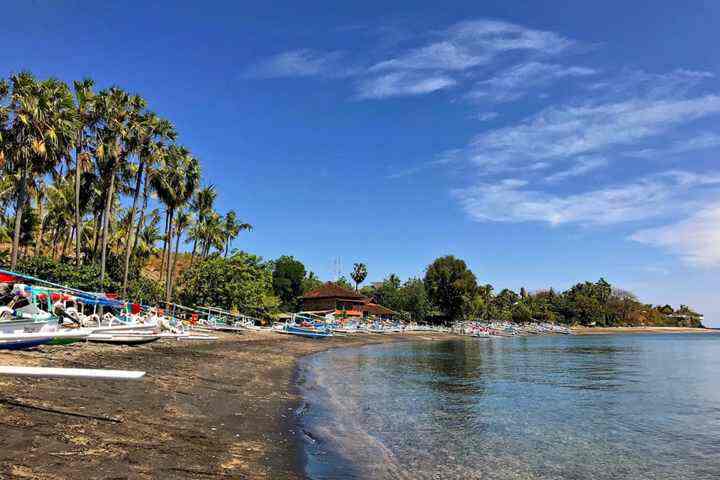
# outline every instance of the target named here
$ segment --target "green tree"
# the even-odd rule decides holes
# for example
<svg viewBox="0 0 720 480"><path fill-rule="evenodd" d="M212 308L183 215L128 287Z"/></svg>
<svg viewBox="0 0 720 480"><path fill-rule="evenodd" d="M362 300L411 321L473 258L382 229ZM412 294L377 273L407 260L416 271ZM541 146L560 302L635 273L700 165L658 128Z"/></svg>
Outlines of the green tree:
<svg viewBox="0 0 720 480"><path fill-rule="evenodd" d="M352 286L345 276L340 276L340 278L334 283L337 285L343 288L350 290L352 290Z"/></svg>
<svg viewBox="0 0 720 480"><path fill-rule="evenodd" d="M437 259L427 267L425 275L424 282L430 300L448 317L452 320L459 320L467 310L465 305L473 296L477 289L476 277L467 267L464 261L453 256L449 255Z"/></svg>
<svg viewBox="0 0 720 480"><path fill-rule="evenodd" d="M14 229L11 253L11 270L17 267L23 213L28 205L28 186L37 178L49 173L67 156L72 145L76 120L72 95L66 84L54 79L39 81L30 73L24 72L11 77L12 90L9 105L11 119L10 128L4 135L5 152L9 152L12 171L19 177L16 196Z"/></svg>
<svg viewBox="0 0 720 480"><path fill-rule="evenodd" d="M190 306L200 306L211 305L230 310L237 310L251 314L267 313L277 301L272 289L272 266L264 261L259 257L242 252L238 252L226 259L222 257L217 256L198 262L183 272L179 281L179 299L181 303Z"/></svg>
<svg viewBox="0 0 720 480"><path fill-rule="evenodd" d="M200 174L200 167L197 159L191 155L189 151L183 147L173 145L168 148L163 158L162 165L152 180L154 188L160 200L166 207L166 232L164 244L168 255L165 265L167 269L165 291L166 301L170 301L173 285L171 255L175 212L186 204L192 197L199 182Z"/></svg>
<svg viewBox="0 0 720 480"><path fill-rule="evenodd" d="M316 289L323 285L323 282L316 276L314 272L310 271L306 275L302 283L302 293L304 294L308 292Z"/></svg>
<svg viewBox="0 0 720 480"><path fill-rule="evenodd" d="M252 225L248 223L239 222L236 214L234 210L231 210L225 215L223 224L225 251L224 256L227 257L231 241L237 237L241 231L252 230Z"/></svg>
<svg viewBox="0 0 720 480"><path fill-rule="evenodd" d="M359 284L363 282L366 278L368 274L367 266L363 263L355 263L351 275L352 280L355 282L355 290L358 291Z"/></svg>
<svg viewBox="0 0 720 480"><path fill-rule="evenodd" d="M428 317L432 309L431 303L428 297L424 282L418 278L411 278L404 283L400 291L401 305L401 309L409 314L410 318L417 321L423 321Z"/></svg>
<svg viewBox="0 0 720 480"><path fill-rule="evenodd" d="M274 263L274 268L272 276L272 282L274 294L280 299L282 308L286 310L295 310L297 307L297 300L303 293L304 282L306 282L306 271L305 267L302 263L291 256L280 256Z"/></svg>

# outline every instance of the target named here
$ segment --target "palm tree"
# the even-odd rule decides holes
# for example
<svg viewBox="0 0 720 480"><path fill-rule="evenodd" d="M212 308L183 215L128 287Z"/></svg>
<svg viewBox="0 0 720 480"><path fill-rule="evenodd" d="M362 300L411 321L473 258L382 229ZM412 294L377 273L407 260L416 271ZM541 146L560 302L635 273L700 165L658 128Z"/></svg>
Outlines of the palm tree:
<svg viewBox="0 0 720 480"><path fill-rule="evenodd" d="M75 145L75 181L74 185L75 189L75 230L76 234L75 255L76 268L80 266L81 237L80 232L82 232L82 216L80 200L81 200L81 175L83 171L87 171L90 160L90 156L87 150L88 145L86 132L94 122L94 112L92 107L94 97L93 88L94 84L93 80L87 78L81 81L77 81L73 82L75 97L75 109L78 120L77 125L77 133Z"/></svg>
<svg viewBox="0 0 720 480"><path fill-rule="evenodd" d="M131 252L131 247L134 243L132 232L135 214L136 211L142 183L144 171L147 164L157 158L155 154L158 148L162 146L164 141L169 140L173 140L177 137L173 126L169 121L162 119L153 113L149 112L141 117L140 122L140 133L137 170L135 180L135 186L133 192L133 199L132 206L129 212L129 216L128 235L125 250L122 291L124 295L127 290L128 274Z"/></svg>
<svg viewBox="0 0 720 480"><path fill-rule="evenodd" d="M191 262L194 262L198 241L203 239L203 223L209 214L213 212L213 207L217 194L214 185L209 185L197 191L191 206L192 210L196 213L196 219L194 224L189 233L189 238L193 241L193 245L191 257Z"/></svg>
<svg viewBox="0 0 720 480"><path fill-rule="evenodd" d="M172 267L170 270L169 280L170 284L169 289L172 292L176 266L179 249L179 245L181 237L185 229L186 229L192 224L192 217L186 210L179 210L175 223L176 240L175 251L173 258Z"/></svg>
<svg viewBox="0 0 720 480"><path fill-rule="evenodd" d="M248 230L252 230L252 225L248 223L238 223L236 214L234 210L230 210L226 215L224 219L224 230L225 236L224 240L225 246L225 250L224 257L227 258L230 242L238 236L240 231Z"/></svg>
<svg viewBox="0 0 720 480"><path fill-rule="evenodd" d="M109 183L106 195L102 221L101 244L101 269L100 284L104 285L108 236L108 227L110 222L111 210L115 196L116 175L124 168L129 156L137 150L138 144L140 115L145 106L145 101L137 96L132 96L117 87L100 92L95 103L101 123L97 136L96 157L104 163L104 175Z"/></svg>
<svg viewBox="0 0 720 480"><path fill-rule="evenodd" d="M352 270L351 277L355 283L356 291L358 291L359 284L363 282L366 278L368 273L367 266L363 263L355 263Z"/></svg>
<svg viewBox="0 0 720 480"><path fill-rule="evenodd" d="M5 104L6 98L8 97L9 89L8 83L4 80L0 80L0 168L5 168L6 150L8 147L9 140L8 131L8 122L10 113L10 109ZM6 188L2 188L3 192L0 197L4 196Z"/></svg>
<svg viewBox="0 0 720 480"><path fill-rule="evenodd" d="M15 218L10 267L15 270L18 257L23 215L28 199L28 188L30 181L51 171L66 155L72 145L76 122L72 96L66 84L54 79L38 81L30 73L24 72L11 77L12 89L10 105L12 120L9 136L11 158L13 170L20 175L15 207Z"/></svg>
<svg viewBox="0 0 720 480"><path fill-rule="evenodd" d="M177 209L186 204L193 195L199 182L200 168L197 159L191 155L189 151L183 147L172 145L166 151L160 168L151 180L153 187L157 194L159 199L166 207L166 230L164 242L164 250L168 253L166 265L166 283L165 287L166 301L170 301L172 282L171 276L172 272L170 258L174 216Z"/></svg>

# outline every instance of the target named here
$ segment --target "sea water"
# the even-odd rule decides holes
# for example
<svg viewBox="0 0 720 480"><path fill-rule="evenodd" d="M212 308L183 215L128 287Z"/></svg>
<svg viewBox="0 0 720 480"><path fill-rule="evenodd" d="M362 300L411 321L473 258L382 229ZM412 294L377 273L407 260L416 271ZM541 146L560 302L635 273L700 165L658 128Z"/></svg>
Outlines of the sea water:
<svg viewBox="0 0 720 480"><path fill-rule="evenodd" d="M307 476L315 480L342 479L720 479L720 334L664 335L551 336L389 344L328 351L305 359L300 368L300 387L306 403L299 412Z"/></svg>

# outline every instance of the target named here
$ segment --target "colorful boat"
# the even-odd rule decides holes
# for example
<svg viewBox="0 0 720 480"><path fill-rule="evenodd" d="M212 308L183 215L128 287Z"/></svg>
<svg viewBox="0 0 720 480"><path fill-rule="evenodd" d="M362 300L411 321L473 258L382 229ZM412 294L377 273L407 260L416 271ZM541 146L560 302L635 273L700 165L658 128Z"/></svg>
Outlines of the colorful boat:
<svg viewBox="0 0 720 480"><path fill-rule="evenodd" d="M326 329L322 328L318 328L314 326L299 326L286 324L282 330L276 330L280 333L288 334L310 338L323 338L330 337L334 334Z"/></svg>

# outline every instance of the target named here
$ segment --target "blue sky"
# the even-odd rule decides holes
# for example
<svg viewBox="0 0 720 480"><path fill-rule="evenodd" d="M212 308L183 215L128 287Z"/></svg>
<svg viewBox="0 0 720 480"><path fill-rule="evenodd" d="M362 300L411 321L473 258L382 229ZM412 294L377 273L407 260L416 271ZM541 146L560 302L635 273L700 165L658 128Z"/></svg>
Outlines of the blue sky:
<svg viewBox="0 0 720 480"><path fill-rule="evenodd" d="M720 321L720 300L713 288L720 283L720 83L720 51L716 47L720 3L656 1L650 2L431 2L262 2L254 5L234 2L164 2L106 5L95 2L20 2L2 7L8 22L1 36L0 67L4 75L23 69L69 81L90 75L102 87L115 84L146 97L151 108L176 123L182 142L202 160L206 182L217 185L219 210L233 209L256 230L241 235L234 246L269 258L293 254L326 280L331 276L333 258L340 257L346 273L357 260L367 263L372 281L394 272L403 277L418 275L438 255L454 254L466 260L481 282L512 288L569 287L573 282L603 277L651 302L687 303Z"/></svg>

